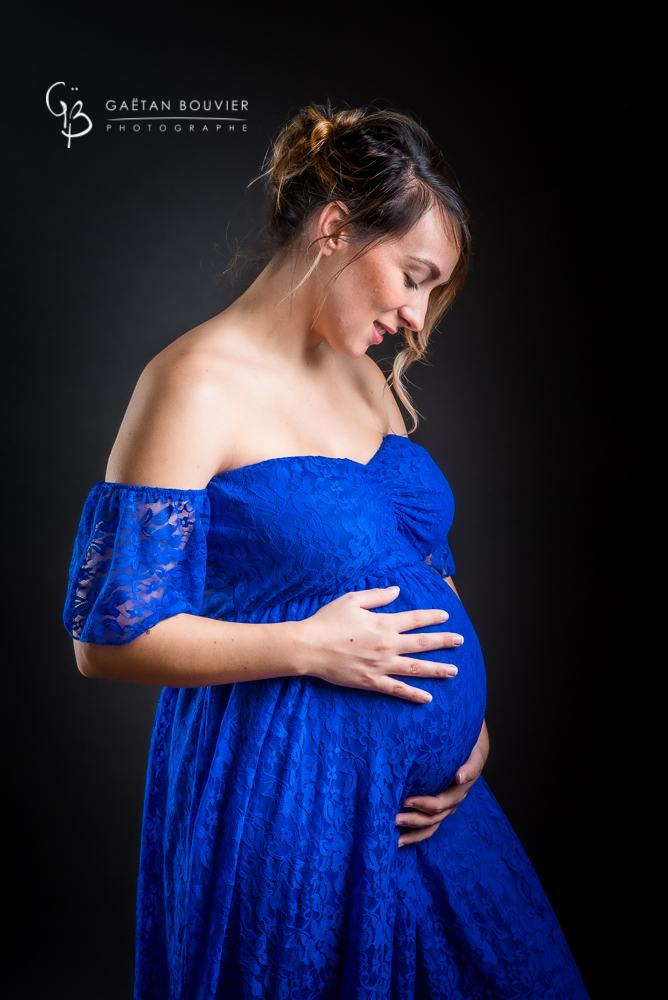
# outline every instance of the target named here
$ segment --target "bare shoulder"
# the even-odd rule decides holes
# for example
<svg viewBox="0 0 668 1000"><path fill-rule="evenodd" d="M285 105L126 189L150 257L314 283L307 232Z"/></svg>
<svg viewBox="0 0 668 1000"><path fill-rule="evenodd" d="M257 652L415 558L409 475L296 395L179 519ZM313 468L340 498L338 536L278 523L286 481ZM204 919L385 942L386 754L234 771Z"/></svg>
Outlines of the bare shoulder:
<svg viewBox="0 0 668 1000"><path fill-rule="evenodd" d="M218 341L207 336L204 324L175 341L152 360L141 374L121 425L107 468L107 481L189 489L203 488L216 473L220 463L221 440L225 435L226 413L233 411L233 406L226 404L226 384L234 384L232 358L226 358Z"/></svg>
<svg viewBox="0 0 668 1000"><path fill-rule="evenodd" d="M358 360L358 373L371 404L386 424L386 433L398 434L403 436L407 435L407 430L400 410L392 390L388 384L386 377L377 363L366 354Z"/></svg>

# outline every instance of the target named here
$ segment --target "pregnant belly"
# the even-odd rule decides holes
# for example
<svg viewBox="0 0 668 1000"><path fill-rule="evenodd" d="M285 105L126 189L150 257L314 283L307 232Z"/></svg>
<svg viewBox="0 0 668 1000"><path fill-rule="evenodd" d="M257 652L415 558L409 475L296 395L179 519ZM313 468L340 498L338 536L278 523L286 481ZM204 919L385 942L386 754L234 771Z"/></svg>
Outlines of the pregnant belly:
<svg viewBox="0 0 668 1000"><path fill-rule="evenodd" d="M332 685L315 677L287 678L190 689L164 689L155 725L147 795L160 835L184 845L184 872L210 868L209 844L213 837L218 850L283 865L306 853L314 866L330 866L356 845L370 854L364 864L373 865L379 834L396 839L394 820L403 800L410 794L437 794L449 785L477 742L485 711L485 668L476 635L459 599L438 575L426 565L354 582L356 590L398 583L401 595L379 613L441 606L451 615L444 628L462 633L466 642L460 647L420 654L423 658L455 663L460 671L455 678L430 679L411 677L410 683L432 693L433 701L421 706L395 697ZM317 610L312 599L299 606L266 608L245 617L265 621L303 618Z"/></svg>
<svg viewBox="0 0 668 1000"><path fill-rule="evenodd" d="M332 685L315 677L307 677L234 685L233 705L235 742L250 740L257 743L258 773L273 775L269 782L277 793L300 785L310 788L309 800L319 791L329 802L336 789L383 798L391 809L408 794L436 794L448 786L476 743L484 717L486 692L484 666L477 637L458 597L436 572L422 563L359 580L350 589L365 589L397 583L401 589L397 600L377 610L378 614L418 609L443 608L451 616L445 624L415 631L455 631L465 636L463 646L414 654L418 658L456 664L459 671L455 678L404 677L410 684L432 693L431 703L418 705L396 697ZM294 604L290 607L267 609L253 619L272 620L306 617L318 608Z"/></svg>
<svg viewBox="0 0 668 1000"><path fill-rule="evenodd" d="M430 692L433 701L425 705L417 705L395 698L374 696L367 707L367 715L378 732L385 730L384 746L394 751L393 767L397 778L400 796L415 794L436 794L452 783L458 769L470 754L478 738L485 714L486 684L483 657L476 634L459 598L438 574L428 566L418 565L393 574L391 579L380 578L375 585L384 586L397 583L401 589L399 597L390 605L377 609L379 614L418 609L443 608L450 616L445 624L417 630L415 632L457 632L465 637L462 646L414 654L413 658L455 664L458 668L457 677L434 679L419 677L401 678L414 686Z"/></svg>

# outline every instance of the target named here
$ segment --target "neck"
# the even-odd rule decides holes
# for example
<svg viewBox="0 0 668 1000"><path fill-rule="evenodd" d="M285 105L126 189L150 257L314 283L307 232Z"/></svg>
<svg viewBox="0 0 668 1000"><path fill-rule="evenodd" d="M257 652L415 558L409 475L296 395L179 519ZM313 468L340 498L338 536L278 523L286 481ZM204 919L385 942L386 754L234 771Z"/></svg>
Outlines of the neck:
<svg viewBox="0 0 668 1000"><path fill-rule="evenodd" d="M225 315L236 323L242 324L252 341L262 350L301 358L306 361L329 351L329 345L319 328L317 320L323 281L319 267L307 278L308 266L295 262L293 257L281 263L271 262L250 286L226 311Z"/></svg>

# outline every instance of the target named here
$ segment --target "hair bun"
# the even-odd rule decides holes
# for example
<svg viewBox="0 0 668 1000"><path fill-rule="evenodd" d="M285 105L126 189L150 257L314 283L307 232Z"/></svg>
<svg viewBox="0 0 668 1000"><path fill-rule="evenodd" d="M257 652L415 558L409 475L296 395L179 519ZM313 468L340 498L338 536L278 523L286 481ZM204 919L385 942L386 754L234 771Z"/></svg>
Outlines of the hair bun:
<svg viewBox="0 0 668 1000"><path fill-rule="evenodd" d="M335 123L330 119L322 118L316 122L311 130L309 143L311 153L319 152L322 148L332 136L335 131Z"/></svg>

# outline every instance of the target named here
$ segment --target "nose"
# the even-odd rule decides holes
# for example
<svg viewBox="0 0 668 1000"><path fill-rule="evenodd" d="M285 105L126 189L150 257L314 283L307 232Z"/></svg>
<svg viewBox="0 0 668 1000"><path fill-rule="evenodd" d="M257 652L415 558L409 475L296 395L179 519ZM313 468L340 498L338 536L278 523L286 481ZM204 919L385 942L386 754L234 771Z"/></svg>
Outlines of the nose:
<svg viewBox="0 0 668 1000"><path fill-rule="evenodd" d="M403 305L398 311L400 326L404 326L417 333L423 328L427 310L429 296L427 292L423 292L422 294L409 304Z"/></svg>

